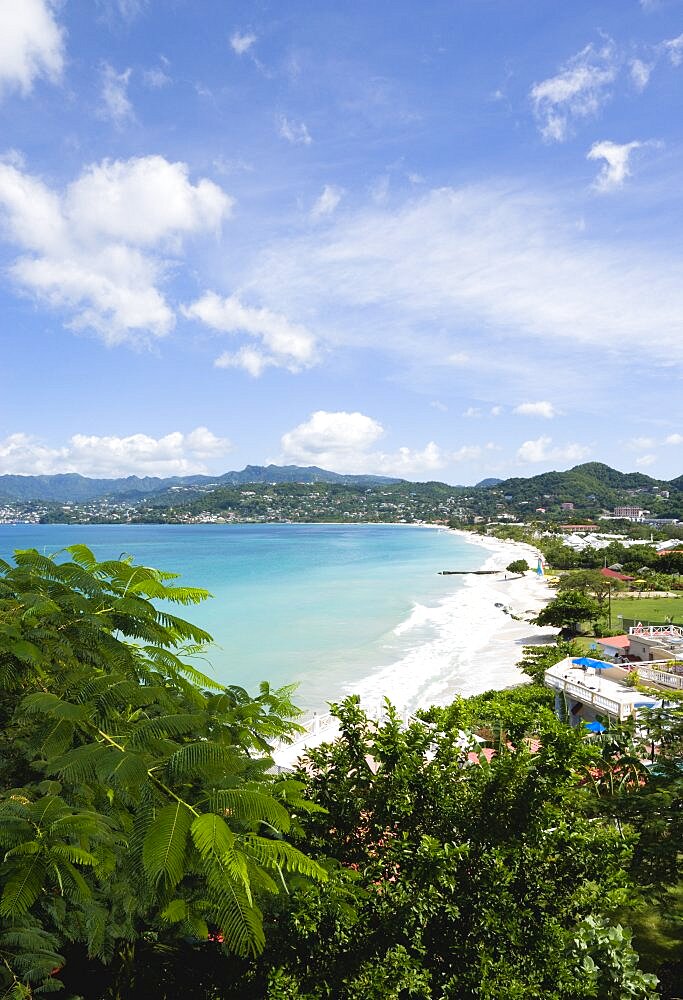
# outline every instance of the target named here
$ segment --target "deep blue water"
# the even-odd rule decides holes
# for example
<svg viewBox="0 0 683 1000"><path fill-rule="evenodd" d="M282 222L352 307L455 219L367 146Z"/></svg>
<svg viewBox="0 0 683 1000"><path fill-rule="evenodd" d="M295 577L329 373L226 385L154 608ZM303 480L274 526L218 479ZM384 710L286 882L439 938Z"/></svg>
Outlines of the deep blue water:
<svg viewBox="0 0 683 1000"><path fill-rule="evenodd" d="M415 645L430 639L429 610L455 598L462 583L457 577L438 576L440 568L476 569L487 558L483 550L444 530L388 525L282 525L43 525L0 525L0 554L6 559L14 549L34 547L49 554L78 541L91 547L98 558L116 558L127 552L139 563L180 573L182 583L208 588L214 597L201 605L177 611L206 628L216 638L206 663L198 664L221 680L253 689L264 678L275 684L300 683L296 701L305 709L319 708L374 672L414 651ZM417 608L427 613L419 627L405 627Z"/></svg>

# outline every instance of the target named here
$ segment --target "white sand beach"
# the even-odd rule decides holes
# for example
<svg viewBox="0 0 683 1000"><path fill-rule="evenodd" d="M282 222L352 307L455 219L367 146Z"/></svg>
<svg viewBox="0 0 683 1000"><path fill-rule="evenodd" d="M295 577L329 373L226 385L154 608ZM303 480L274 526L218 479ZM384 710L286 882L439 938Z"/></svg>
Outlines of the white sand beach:
<svg viewBox="0 0 683 1000"><path fill-rule="evenodd" d="M500 571L493 575L466 575L461 586L434 608L417 605L408 621L399 626L402 632L414 629L417 637L424 633L425 643L417 642L411 652L401 659L377 670L361 681L348 686L348 693L359 693L363 705L371 715L378 715L384 696L389 697L399 710L407 714L433 704L446 704L459 694L468 696L492 689L503 689L528 679L517 666L524 645L552 642L558 630L536 626L529 623L553 595L545 578L531 571L519 577L505 572L505 567L515 559L524 558L535 569L540 553L531 546L457 531L462 539L491 553L481 569ZM306 747L334 738L336 726L322 713L316 720L306 720L307 734L292 747L281 748L276 755L276 764L289 767Z"/></svg>

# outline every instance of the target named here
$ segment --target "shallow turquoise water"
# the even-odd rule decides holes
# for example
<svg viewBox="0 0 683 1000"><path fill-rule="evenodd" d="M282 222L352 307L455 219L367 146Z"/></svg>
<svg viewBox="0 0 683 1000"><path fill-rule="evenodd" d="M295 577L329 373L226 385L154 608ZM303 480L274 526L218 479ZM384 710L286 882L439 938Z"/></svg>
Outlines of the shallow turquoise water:
<svg viewBox="0 0 683 1000"><path fill-rule="evenodd" d="M104 525L100 526L28 525L0 525L0 554L6 559L14 549L32 547L50 553L78 541L90 546L98 558L114 558L128 552L136 562L181 573L183 583L209 588L214 597L200 606L179 611L210 631L217 643L209 652L210 670L219 680L253 689L264 678L274 684L299 683L296 701L305 709L318 709L382 667L405 655L432 636L428 621L423 628L402 629L417 606L428 610L456 597L462 582L456 577L438 576L439 569L472 569L482 565L487 553L444 530L388 525Z"/></svg>

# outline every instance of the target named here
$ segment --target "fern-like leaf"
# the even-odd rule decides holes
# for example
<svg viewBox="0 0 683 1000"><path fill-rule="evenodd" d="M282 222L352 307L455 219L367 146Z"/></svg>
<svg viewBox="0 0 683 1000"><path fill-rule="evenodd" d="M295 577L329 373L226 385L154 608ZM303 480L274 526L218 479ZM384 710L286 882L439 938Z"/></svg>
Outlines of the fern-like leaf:
<svg viewBox="0 0 683 1000"><path fill-rule="evenodd" d="M187 840L192 822L192 815L185 805L177 802L161 809L149 828L144 840L142 856L145 872L152 883L157 884L162 882L172 887L178 884L184 875Z"/></svg>
<svg viewBox="0 0 683 1000"><path fill-rule="evenodd" d="M221 811L226 815L247 823L265 823L281 832L288 832L291 825L290 817L286 808L270 795L256 790L239 788L213 789L210 798L211 808L216 811Z"/></svg>
<svg viewBox="0 0 683 1000"><path fill-rule="evenodd" d="M0 902L0 916L15 917L26 913L37 898L42 889L46 873L44 860L41 855L34 855L29 857L21 864L17 864L7 881Z"/></svg>

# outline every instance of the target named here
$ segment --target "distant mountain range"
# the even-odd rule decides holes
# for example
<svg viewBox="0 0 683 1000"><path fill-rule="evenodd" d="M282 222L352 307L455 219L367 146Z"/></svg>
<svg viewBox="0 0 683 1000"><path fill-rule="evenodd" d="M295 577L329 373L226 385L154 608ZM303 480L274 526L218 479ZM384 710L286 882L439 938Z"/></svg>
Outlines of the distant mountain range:
<svg viewBox="0 0 683 1000"><path fill-rule="evenodd" d="M365 488L406 483L404 479L367 475L343 475L316 467L249 465L239 471L231 471L218 476L201 475L165 478L132 476L114 479L94 479L75 474L36 476L0 475L0 501L38 501L56 503L84 503L104 498L116 498L134 503L148 498L162 504L179 501L178 494L198 495L215 489L259 483L329 483ZM683 475L669 481L658 480L641 473L623 473L601 463L584 463L564 472L548 472L527 478L519 477L507 479L488 478L477 483L475 488L482 491L482 501L486 495L504 496L514 503L542 502L544 498L583 505L592 503L608 507L639 492L649 493L665 490L683 493ZM437 483L422 486L438 485L453 491L468 491L473 487L453 486Z"/></svg>
<svg viewBox="0 0 683 1000"><path fill-rule="evenodd" d="M0 501L40 501L60 503L81 503L106 497L117 497L133 501L176 488L215 488L253 483L308 483L323 482L362 486L399 483L403 480L371 475L342 475L315 467L281 466L247 466L242 471L231 471L218 476L199 475L167 478L129 476L124 478L108 479L87 478L75 473L36 476L22 475L0 475Z"/></svg>

